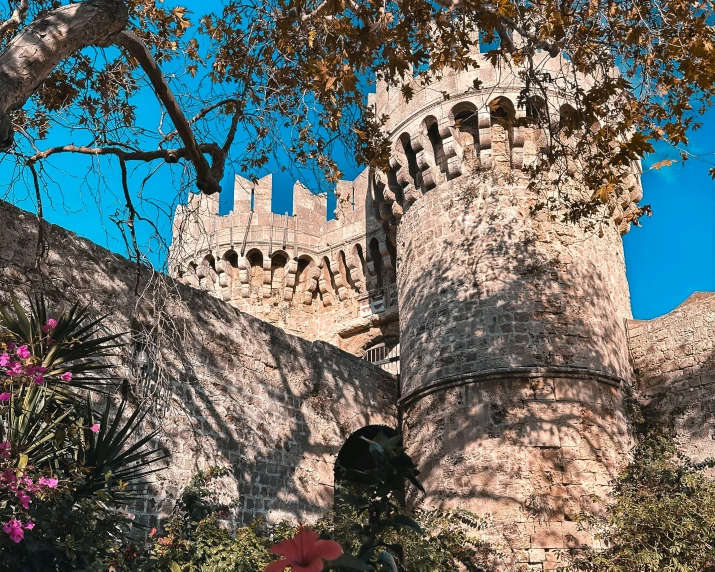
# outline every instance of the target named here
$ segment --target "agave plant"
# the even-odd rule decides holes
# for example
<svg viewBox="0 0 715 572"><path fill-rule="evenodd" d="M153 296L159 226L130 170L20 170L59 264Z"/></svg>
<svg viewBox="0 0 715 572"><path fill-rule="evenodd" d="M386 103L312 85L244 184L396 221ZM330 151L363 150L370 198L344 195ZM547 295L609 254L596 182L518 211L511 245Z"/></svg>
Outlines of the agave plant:
<svg viewBox="0 0 715 572"><path fill-rule="evenodd" d="M65 476L72 484L73 495L84 498L103 490L111 493L114 500L127 500L141 492L139 484L144 477L158 470L157 462L167 457L166 453L148 446L157 432L138 437L147 411L139 407L129 414L124 400L114 408L109 393L120 382L113 374L110 360L121 345L120 334L103 332L105 316L91 319L89 309L75 304L67 311L51 316L41 295L30 301L26 311L15 295L11 294L12 309L0 306L0 423L1 466L11 464L18 473L30 469ZM103 410L98 414L94 409L91 393L105 396Z"/></svg>
<svg viewBox="0 0 715 572"><path fill-rule="evenodd" d="M69 311L60 313L56 319L48 314L44 297L38 296L29 300L30 309L29 313L23 308L15 294L10 294L14 314L0 304L0 328L27 346L46 371L44 375L45 381L50 384L62 382L62 374L71 373L71 381L62 384L69 383L72 387L99 390L104 385L116 383L116 378L110 375L102 375L111 370L111 365L107 359L114 355L114 350L125 344L117 341L124 333L100 335L106 315L93 319L89 318L89 308L74 304Z"/></svg>

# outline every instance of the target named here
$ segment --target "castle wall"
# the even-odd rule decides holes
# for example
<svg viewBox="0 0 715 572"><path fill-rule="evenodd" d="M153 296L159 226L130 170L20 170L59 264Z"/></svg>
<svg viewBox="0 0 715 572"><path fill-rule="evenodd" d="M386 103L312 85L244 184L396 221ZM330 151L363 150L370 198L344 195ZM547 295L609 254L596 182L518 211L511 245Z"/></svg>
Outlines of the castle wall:
<svg viewBox="0 0 715 572"><path fill-rule="evenodd" d="M715 456L715 401L712 394L715 389L715 293L695 293L670 313L648 321L630 321L628 325L630 345L636 371L636 389L648 421L672 431L681 451L697 462Z"/></svg>
<svg viewBox="0 0 715 572"><path fill-rule="evenodd" d="M154 275L144 267L136 284L136 266L127 260L56 226L42 225L46 255L36 270L34 260L38 225L34 216L0 201L0 292L5 300L10 289L18 293L43 289L52 301L67 304L79 299L97 314L111 312L106 322L114 331L154 332L160 351L152 358L160 367L169 410L152 413L145 429L162 428L160 444L173 453L169 465L154 478L154 496L143 509L154 525L157 516L168 516L181 488L196 469L230 462L241 502L237 517L244 522L265 514L270 522L285 518L296 522L312 520L332 506L333 465L340 447L351 433L366 425L378 424L395 427L397 390L394 378L376 367L326 343L306 341L236 309L208 293ZM124 353L118 363L125 367L131 358ZM136 390L137 377L124 368ZM148 384L151 391L160 392L162 386ZM158 406L156 396L149 396L149 403Z"/></svg>

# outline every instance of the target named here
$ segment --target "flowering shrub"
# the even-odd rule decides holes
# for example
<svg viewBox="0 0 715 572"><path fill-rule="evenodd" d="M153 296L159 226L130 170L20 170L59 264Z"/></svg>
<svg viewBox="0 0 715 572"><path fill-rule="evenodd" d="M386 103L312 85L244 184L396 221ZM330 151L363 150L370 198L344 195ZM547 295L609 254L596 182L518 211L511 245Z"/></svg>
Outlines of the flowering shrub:
<svg viewBox="0 0 715 572"><path fill-rule="evenodd" d="M572 570L600 572L657 572L664 571L693 572L715 572L715 481L704 469L715 467L715 460L694 464L678 454L674 443L664 436L648 435L633 449L631 462L615 482L612 502L605 518L586 520L606 549L587 550L572 563Z"/></svg>
<svg viewBox="0 0 715 572"><path fill-rule="evenodd" d="M116 383L104 359L116 346L117 335L99 336L101 319L89 320L87 310L76 305L67 312L48 315L41 297L32 302L28 313L12 295L13 312L0 306L0 562L9 569L26 570L120 570L126 558L125 538L128 530L129 515L122 507L133 496L131 483L152 470L146 466L164 455L144 447L154 434L137 440L131 448L127 446L143 416L139 409L124 422L116 421L124 416L124 402L113 415L108 401L99 420L84 389L90 391Z"/></svg>

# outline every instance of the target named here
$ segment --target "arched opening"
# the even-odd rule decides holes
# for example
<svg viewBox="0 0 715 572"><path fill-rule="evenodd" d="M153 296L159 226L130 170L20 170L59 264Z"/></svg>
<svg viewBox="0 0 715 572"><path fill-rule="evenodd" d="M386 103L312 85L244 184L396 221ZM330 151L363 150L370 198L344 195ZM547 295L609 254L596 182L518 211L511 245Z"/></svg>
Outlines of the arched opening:
<svg viewBox="0 0 715 572"><path fill-rule="evenodd" d="M574 107L569 104L562 104L559 110L558 132L563 133L567 138L573 135L577 128L578 120L578 113Z"/></svg>
<svg viewBox="0 0 715 572"><path fill-rule="evenodd" d="M529 120L530 124L540 128L549 124L546 104L543 98L539 96L530 96L525 103L525 112L526 116Z"/></svg>
<svg viewBox="0 0 715 572"><path fill-rule="evenodd" d="M231 249L224 254L223 258L232 268L237 269L238 265L238 256L237 252Z"/></svg>
<svg viewBox="0 0 715 572"><path fill-rule="evenodd" d="M355 291L355 281L352 275L348 266L345 253L341 250L339 253L339 269L341 274L345 279L347 285Z"/></svg>
<svg viewBox="0 0 715 572"><path fill-rule="evenodd" d="M502 96L493 100L489 103L489 107L492 125L498 124L506 129L511 128L515 118L515 112L513 104L508 98Z"/></svg>
<svg viewBox="0 0 715 572"><path fill-rule="evenodd" d="M331 266L330 261L326 256L323 259L322 271L324 280L326 281L326 286L328 286L332 289L331 293L337 296L338 289L335 281L334 270Z"/></svg>
<svg viewBox="0 0 715 572"><path fill-rule="evenodd" d="M208 254L204 257L202 264L207 266L212 269L215 274L216 271L216 267L214 255Z"/></svg>
<svg viewBox="0 0 715 572"><path fill-rule="evenodd" d="M341 490L348 471L357 471L366 472L376 468L376 463L370 451L369 440L373 440L381 433L387 438L395 437L399 433L393 428L382 425L370 425L359 429L350 435L341 448L337 456L334 468L335 502L340 503Z"/></svg>
<svg viewBox="0 0 715 572"><path fill-rule="evenodd" d="M477 158L479 151L479 126L478 113L475 105L467 102L458 105L453 108L451 113L454 126L455 138L463 154L463 158Z"/></svg>
<svg viewBox="0 0 715 572"><path fill-rule="evenodd" d="M354 249L355 254L358 258L360 265L360 270L364 278L367 274L365 258L363 252L362 246L359 244L355 244Z"/></svg>
<svg viewBox="0 0 715 572"><path fill-rule="evenodd" d="M437 121L434 117L430 117L425 120L425 125L427 129L427 134L432 150L435 164L443 173L447 173L447 163Z"/></svg>
<svg viewBox="0 0 715 572"><path fill-rule="evenodd" d="M263 267L263 255L261 251L256 249L253 249L247 253L246 257L250 267L250 287L252 292L259 292L263 285L263 276L264 272Z"/></svg>
<svg viewBox="0 0 715 572"><path fill-rule="evenodd" d="M287 254L281 251L276 251L271 258L271 284L272 292L280 292L284 283L287 261L288 263L288 258Z"/></svg>
<svg viewBox="0 0 715 572"><path fill-rule="evenodd" d="M368 244L369 255L374 267L377 287L382 287L383 283L383 272L382 255L379 248L379 244L377 238L373 237Z"/></svg>
<svg viewBox="0 0 715 572"><path fill-rule="evenodd" d="M401 145L403 152L407 159L408 163L408 171L413 180L415 187L419 187L420 184L418 178L419 168L417 163L416 154L412 148L410 135L407 133L402 133L399 138L399 144Z"/></svg>

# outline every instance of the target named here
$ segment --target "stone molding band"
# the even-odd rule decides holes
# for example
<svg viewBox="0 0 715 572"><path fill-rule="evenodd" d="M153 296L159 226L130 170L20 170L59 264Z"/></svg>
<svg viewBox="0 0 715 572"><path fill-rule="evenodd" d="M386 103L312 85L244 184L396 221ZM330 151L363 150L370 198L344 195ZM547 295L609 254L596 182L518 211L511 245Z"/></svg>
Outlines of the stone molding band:
<svg viewBox="0 0 715 572"><path fill-rule="evenodd" d="M624 382L622 377L583 367L565 366L550 366L546 367L534 366L521 366L519 367L499 368L444 377L423 387L418 388L400 397L398 401L398 410L405 410L416 401L428 395L445 390L467 385L497 380L520 380L545 377L567 377L575 379L590 379L619 389Z"/></svg>

